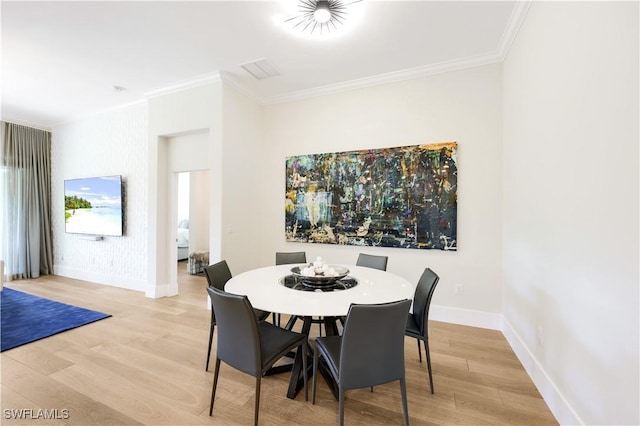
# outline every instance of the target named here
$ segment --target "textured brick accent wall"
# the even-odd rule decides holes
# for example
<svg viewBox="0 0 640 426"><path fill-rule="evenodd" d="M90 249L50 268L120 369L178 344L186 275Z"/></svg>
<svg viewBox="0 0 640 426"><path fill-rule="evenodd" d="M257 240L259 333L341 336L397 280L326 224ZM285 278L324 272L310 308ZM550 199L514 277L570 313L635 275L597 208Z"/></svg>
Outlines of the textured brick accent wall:
<svg viewBox="0 0 640 426"><path fill-rule="evenodd" d="M54 272L59 275L144 291L147 279L148 252L147 247L147 218L148 198L147 194L148 164L147 156L148 144L148 115L146 103L91 116L81 120L56 126L52 130L52 219L54 250ZM64 180L118 174L123 176L125 191L125 235L121 237L106 237L100 241L83 240L79 235L65 233L64 218Z"/></svg>

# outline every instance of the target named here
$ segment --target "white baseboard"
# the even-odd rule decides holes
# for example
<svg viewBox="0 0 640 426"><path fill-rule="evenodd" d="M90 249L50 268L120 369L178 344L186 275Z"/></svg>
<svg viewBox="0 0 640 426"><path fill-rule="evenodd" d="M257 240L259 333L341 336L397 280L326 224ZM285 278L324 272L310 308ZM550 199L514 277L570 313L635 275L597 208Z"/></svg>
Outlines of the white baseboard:
<svg viewBox="0 0 640 426"><path fill-rule="evenodd" d="M436 305L431 305L429 313L429 320L446 322L501 331L514 352L537 388L552 413L560 424L567 425L585 424L580 418L557 387L521 338L502 314L470 310Z"/></svg>
<svg viewBox="0 0 640 426"><path fill-rule="evenodd" d="M497 330L502 330L502 315L497 313L493 313L436 305L431 305L429 311L429 319L432 320L483 328Z"/></svg>
<svg viewBox="0 0 640 426"><path fill-rule="evenodd" d="M543 367L538 361L506 318L503 317L502 322L503 326L501 331L535 385L557 421L562 425L583 425L586 423L583 422L551 379Z"/></svg>
<svg viewBox="0 0 640 426"><path fill-rule="evenodd" d="M164 283L166 284L150 285L146 286L145 296L150 298L154 298L167 297L174 296L178 294L178 287L177 283Z"/></svg>
<svg viewBox="0 0 640 426"><path fill-rule="evenodd" d="M177 283L172 284L168 283L167 284L149 285L149 283L142 281L118 277L85 271L58 265L54 265L54 274L60 276L92 282L136 291L144 292L145 296L151 298L169 297L178 294L178 288Z"/></svg>
<svg viewBox="0 0 640 426"><path fill-rule="evenodd" d="M53 271L55 275L92 282L100 284L123 288L138 291L145 291L146 286L146 282L127 278L118 277L85 271L58 265L54 265Z"/></svg>

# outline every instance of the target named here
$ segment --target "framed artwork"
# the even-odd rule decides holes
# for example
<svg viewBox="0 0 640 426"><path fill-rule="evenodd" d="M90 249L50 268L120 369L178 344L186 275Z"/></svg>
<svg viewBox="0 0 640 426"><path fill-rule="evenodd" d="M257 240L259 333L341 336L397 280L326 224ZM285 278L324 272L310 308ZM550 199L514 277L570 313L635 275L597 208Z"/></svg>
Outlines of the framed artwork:
<svg viewBox="0 0 640 426"><path fill-rule="evenodd" d="M457 142L440 143L344 152L293 156L286 159L285 222L286 241L364 246L378 246L423 249L457 250Z"/></svg>

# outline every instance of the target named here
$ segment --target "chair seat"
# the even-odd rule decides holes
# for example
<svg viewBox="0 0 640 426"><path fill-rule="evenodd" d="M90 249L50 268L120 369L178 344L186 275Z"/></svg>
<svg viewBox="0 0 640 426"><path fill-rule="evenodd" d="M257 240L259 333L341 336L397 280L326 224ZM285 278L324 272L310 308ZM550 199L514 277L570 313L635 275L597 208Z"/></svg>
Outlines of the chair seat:
<svg viewBox="0 0 640 426"><path fill-rule="evenodd" d="M405 334L411 337L420 338L422 337L419 326L416 319L415 315L413 313L409 313L407 318L406 329Z"/></svg>
<svg viewBox="0 0 640 426"><path fill-rule="evenodd" d="M338 377L338 374L340 366L340 360L341 342L342 338L339 336L329 336L325 337L316 337L316 346L323 356L334 377Z"/></svg>
<svg viewBox="0 0 640 426"><path fill-rule="evenodd" d="M306 338L304 335L283 329L264 320L259 323L259 332L261 336L261 342L262 364L263 368L269 367L281 358L283 353L289 351L282 348L294 347L300 344L300 342Z"/></svg>

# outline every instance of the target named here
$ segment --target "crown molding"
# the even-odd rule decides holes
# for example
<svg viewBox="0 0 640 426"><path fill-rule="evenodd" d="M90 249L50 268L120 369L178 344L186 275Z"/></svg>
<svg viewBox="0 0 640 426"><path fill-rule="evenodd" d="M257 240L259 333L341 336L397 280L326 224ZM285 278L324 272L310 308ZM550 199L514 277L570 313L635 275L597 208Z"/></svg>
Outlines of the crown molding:
<svg viewBox="0 0 640 426"><path fill-rule="evenodd" d="M264 105L268 102L265 99L259 96L253 91L249 89L245 86L234 76L230 73L222 71L220 74L222 81L243 95L260 105Z"/></svg>
<svg viewBox="0 0 640 426"><path fill-rule="evenodd" d="M213 83L217 83L222 81L221 74L220 72L214 72L205 74L186 80L180 81L174 84L144 93L143 96L148 99L173 93L178 92L197 87Z"/></svg>
<svg viewBox="0 0 640 426"><path fill-rule="evenodd" d="M506 27L501 39L498 51L502 61L505 59L524 21L533 0L523 0L521 1L517 1L515 7L513 9Z"/></svg>
<svg viewBox="0 0 640 426"><path fill-rule="evenodd" d="M265 103L268 104L276 104L300 100L308 98L332 94L369 87L403 81L448 72L494 63L502 61L497 51L496 52L480 55L418 67L378 75L320 87L300 91L268 98Z"/></svg>
<svg viewBox="0 0 640 426"><path fill-rule="evenodd" d="M213 75L193 79L153 91L145 93L146 98L160 96L211 83L222 81L260 105L269 105L290 102L315 97L339 93L363 88L392 83L479 66L500 62L504 59L498 50L490 53L423 66L373 76L289 93L281 95L266 97L261 97L244 85L230 73L222 71Z"/></svg>

